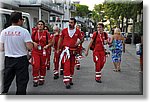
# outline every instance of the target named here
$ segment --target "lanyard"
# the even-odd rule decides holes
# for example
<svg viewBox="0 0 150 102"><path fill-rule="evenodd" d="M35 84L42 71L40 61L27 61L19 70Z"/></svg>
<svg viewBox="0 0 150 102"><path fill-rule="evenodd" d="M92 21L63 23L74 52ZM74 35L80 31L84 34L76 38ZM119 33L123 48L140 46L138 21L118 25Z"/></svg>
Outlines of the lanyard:
<svg viewBox="0 0 150 102"><path fill-rule="evenodd" d="M102 38L102 34L99 33L100 41L102 42L102 46L103 44L104 46Z"/></svg>
<svg viewBox="0 0 150 102"><path fill-rule="evenodd" d="M43 35L41 35L40 37L40 32L38 30L38 35L39 45L40 43L41 38L42 40ZM42 33L43 34L43 30Z"/></svg>

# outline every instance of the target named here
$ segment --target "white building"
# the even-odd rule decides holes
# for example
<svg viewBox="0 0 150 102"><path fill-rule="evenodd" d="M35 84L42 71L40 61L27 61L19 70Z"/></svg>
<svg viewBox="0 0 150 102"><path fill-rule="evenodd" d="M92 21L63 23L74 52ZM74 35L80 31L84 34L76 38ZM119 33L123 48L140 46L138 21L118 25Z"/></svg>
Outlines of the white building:
<svg viewBox="0 0 150 102"><path fill-rule="evenodd" d="M54 3L54 0L3 0L5 1L0 1L1 5L2 3L2 8L8 9L21 11L29 13L31 17L31 26L33 27L35 26L37 21L42 19L43 20L48 24L50 24L50 17L52 13L54 13L60 16L65 14L64 13L63 7L59 6L61 5L56 5L56 3Z"/></svg>
<svg viewBox="0 0 150 102"><path fill-rule="evenodd" d="M59 25L57 26L61 28L61 29L67 27L68 26L68 22L71 16L71 12L75 12L76 10L75 6L73 4L72 6L71 0L54 0L54 1L56 4L61 6L62 8L63 6L64 15L59 16L61 15L57 15L53 13L53 15L51 15L51 20L52 20L51 24Z"/></svg>

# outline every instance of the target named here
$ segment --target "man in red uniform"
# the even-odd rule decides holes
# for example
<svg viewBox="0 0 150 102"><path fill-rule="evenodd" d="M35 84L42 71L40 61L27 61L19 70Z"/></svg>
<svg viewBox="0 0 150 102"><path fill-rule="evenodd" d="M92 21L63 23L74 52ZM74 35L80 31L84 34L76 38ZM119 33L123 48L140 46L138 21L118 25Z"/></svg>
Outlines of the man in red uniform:
<svg viewBox="0 0 150 102"><path fill-rule="evenodd" d="M93 59L95 63L95 78L96 82L101 83L101 71L104 66L105 62L106 62L106 58L104 44L104 40L106 40L107 42L108 37L107 33L105 33L103 32L104 28L104 24L102 23L98 23L97 27L97 31L93 33L93 35L88 47L86 52L85 53L86 57L88 54L88 52L93 42L95 42L95 47L93 51Z"/></svg>
<svg viewBox="0 0 150 102"><path fill-rule="evenodd" d="M60 36L58 44L57 52L58 54L59 50L60 43L63 43L63 50L60 56L60 61L61 59L64 63L64 77L63 81L67 89L70 89L71 88L70 85L73 85L72 78L74 73L75 59L77 47L81 42L82 38L80 30L79 30L75 28L76 20L75 18L70 18L69 23L69 27L62 30L62 32ZM80 39L79 43L78 40L78 39Z"/></svg>
<svg viewBox="0 0 150 102"><path fill-rule="evenodd" d="M54 79L58 79L59 77L59 61L60 55L62 51L62 42L60 45L59 49L59 53L57 53L58 42L60 34L59 28L56 26L53 27L54 35L53 39L54 51L54 62L53 60L54 64L54 70L53 71L54 75ZM62 64L61 67L63 66ZM60 68L60 70L61 70L61 69Z"/></svg>
<svg viewBox="0 0 150 102"><path fill-rule="evenodd" d="M84 41L84 33L85 32L81 31L81 27L82 26L78 25L75 27L80 30L82 38L82 40L81 44L79 44L77 51L76 62L76 66L77 70L80 70L80 64L79 60L83 59L82 58L82 52L83 48L82 44Z"/></svg>

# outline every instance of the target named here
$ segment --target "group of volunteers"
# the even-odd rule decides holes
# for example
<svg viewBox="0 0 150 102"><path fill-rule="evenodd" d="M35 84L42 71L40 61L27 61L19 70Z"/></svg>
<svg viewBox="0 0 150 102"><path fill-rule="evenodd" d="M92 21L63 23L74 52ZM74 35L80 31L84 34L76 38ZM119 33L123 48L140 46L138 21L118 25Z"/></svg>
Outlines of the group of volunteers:
<svg viewBox="0 0 150 102"><path fill-rule="evenodd" d="M16 94L22 95L26 94L27 84L29 80L29 74L28 70L29 62L27 55L28 55L28 51L31 51L31 59L33 82L33 86L36 87L39 85L43 85L45 81L46 71L50 69L50 63L51 47L55 48L54 49L54 56L53 60L54 64L53 72L54 76L53 79L58 79L59 75L63 75L63 81L66 89L70 89L73 85L73 80L74 70L75 66L80 71L80 63L79 59L82 58L82 51L83 49L82 44L84 41L84 34L81 30L80 25L76 25L76 18L70 18L69 22L69 26L61 30L56 26L53 27L53 34L49 34L48 28L42 20L38 21L36 27L32 29L32 35L25 29L21 27L24 20L22 16L22 13L18 12L12 12L10 19L12 25L2 31L0 35L0 50L5 52L5 66L3 76L3 87L2 92L3 94L8 93L9 88L15 76L16 78L16 83L17 89ZM102 69L106 61L106 50L104 45L107 44L111 45L112 57L113 62L115 67L114 71L116 72L120 71L121 55L123 46L124 38L120 34L121 30L117 27L114 31L114 34L110 40L108 40L108 34L104 32L104 23L97 23L97 30L94 32L87 49L85 51L85 56L87 56L90 49L93 51L93 60L95 64L95 81L101 84Z"/></svg>
<svg viewBox="0 0 150 102"><path fill-rule="evenodd" d="M31 57L32 55L31 59L33 80L33 86L36 87L39 85L43 85L45 81L46 71L47 67L49 70L50 64L50 59L51 47L54 47L54 61L53 59L54 65L54 69L53 71L54 75L54 79L58 79L59 77L59 69L61 69L61 74L65 75L63 81L66 86L66 88L70 88L70 85L73 85L72 79L74 72L74 66L77 65L77 69L81 68L80 67L80 63L76 57L77 53L81 55L82 45L84 37L84 34L80 32L80 27L78 24L77 30L75 27L76 21L74 18L70 18L69 25L69 27L62 30L62 32L60 32L59 28L56 26L53 27L54 34L50 34L48 31L48 30L43 29L45 28L45 23L41 20L37 22L37 26L32 30L32 35L31 37L34 43L36 43L37 47L32 48ZM78 39L80 39L79 43L78 40Z"/></svg>

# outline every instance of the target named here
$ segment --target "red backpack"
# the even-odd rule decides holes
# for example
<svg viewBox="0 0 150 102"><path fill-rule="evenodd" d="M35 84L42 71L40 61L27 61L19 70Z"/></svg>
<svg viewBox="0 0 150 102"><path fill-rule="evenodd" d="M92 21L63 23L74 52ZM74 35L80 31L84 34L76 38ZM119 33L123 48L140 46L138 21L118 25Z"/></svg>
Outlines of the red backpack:
<svg viewBox="0 0 150 102"><path fill-rule="evenodd" d="M93 51L95 47L96 40L98 33L97 31L96 33L96 37L95 37L93 42L91 46L90 45L90 50L92 50Z"/></svg>

